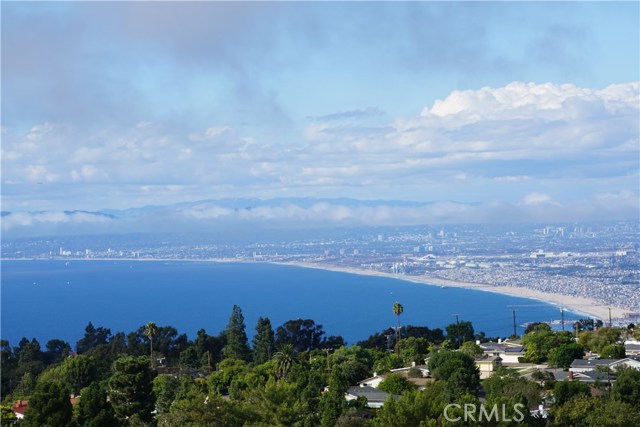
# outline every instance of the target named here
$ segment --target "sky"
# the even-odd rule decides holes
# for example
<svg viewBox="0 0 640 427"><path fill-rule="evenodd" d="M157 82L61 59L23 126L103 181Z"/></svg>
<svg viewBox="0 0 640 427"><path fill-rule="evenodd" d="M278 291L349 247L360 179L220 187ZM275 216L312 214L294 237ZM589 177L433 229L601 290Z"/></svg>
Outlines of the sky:
<svg viewBox="0 0 640 427"><path fill-rule="evenodd" d="M637 219L639 210L640 151L640 14L638 2L396 2L392 3L192 2L2 2L2 146L2 210L22 215L3 218L3 231L50 222L91 222L93 217L61 215L64 210L122 209L206 200L296 198L379 200L380 209L371 211L329 204L297 206L264 214L307 221L315 219L403 221L398 216L417 217L411 221L502 221L501 213L532 220ZM208 222L232 213L214 205L184 215ZM432 203L429 209L388 212L396 200Z"/></svg>

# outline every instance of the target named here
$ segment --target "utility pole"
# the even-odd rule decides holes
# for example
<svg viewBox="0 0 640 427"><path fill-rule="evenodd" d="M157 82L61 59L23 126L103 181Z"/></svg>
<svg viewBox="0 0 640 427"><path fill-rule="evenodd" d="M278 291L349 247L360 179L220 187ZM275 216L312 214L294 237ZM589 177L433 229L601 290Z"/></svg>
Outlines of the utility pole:
<svg viewBox="0 0 640 427"><path fill-rule="evenodd" d="M564 310L565 309L561 308L561 318L562 328L563 332L565 330L564 317Z"/></svg>
<svg viewBox="0 0 640 427"><path fill-rule="evenodd" d="M515 338L517 336L516 323L516 310L514 309L512 309L513 317L513 334Z"/></svg>
<svg viewBox="0 0 640 427"><path fill-rule="evenodd" d="M330 390L331 384L331 370L330 363L329 354L332 349L330 348L326 348L322 350L326 353L327 363L327 368L326 368L328 376L328 386Z"/></svg>
<svg viewBox="0 0 640 427"><path fill-rule="evenodd" d="M608 308L609 318L609 327L612 327L611 309L612 308Z"/></svg>

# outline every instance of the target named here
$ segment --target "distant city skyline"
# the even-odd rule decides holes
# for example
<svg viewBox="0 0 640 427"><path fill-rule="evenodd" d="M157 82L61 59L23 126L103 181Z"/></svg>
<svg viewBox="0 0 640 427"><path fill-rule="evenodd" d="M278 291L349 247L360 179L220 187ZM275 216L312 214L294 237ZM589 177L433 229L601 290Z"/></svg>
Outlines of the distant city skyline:
<svg viewBox="0 0 640 427"><path fill-rule="evenodd" d="M133 2L2 2L2 211L20 212L23 216L3 220L3 230L60 222L92 222L96 217L60 215L62 210L103 210L225 199L313 198L434 202L430 207L390 211L388 206L361 208L321 204L288 209L276 206L263 215L286 221L345 220L388 224L390 215L408 215L409 222L480 221L494 222L521 217L539 221L637 219L639 210L640 150L640 5L636 2L413 2L409 3ZM184 220L213 221L230 214L214 204Z"/></svg>

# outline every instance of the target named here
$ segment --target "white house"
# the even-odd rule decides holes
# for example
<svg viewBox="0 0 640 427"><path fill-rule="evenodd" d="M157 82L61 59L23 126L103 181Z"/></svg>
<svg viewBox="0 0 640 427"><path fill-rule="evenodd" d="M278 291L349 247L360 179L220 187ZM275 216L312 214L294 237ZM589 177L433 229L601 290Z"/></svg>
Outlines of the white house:
<svg viewBox="0 0 640 427"><path fill-rule="evenodd" d="M499 357L501 360L503 365L510 364L516 364L520 363L519 358L524 357L526 350L519 342L512 342L507 340L503 341L482 343L477 341L476 344L483 350L484 354L488 356Z"/></svg>
<svg viewBox="0 0 640 427"><path fill-rule="evenodd" d="M627 357L629 358L617 359L594 359L590 360L578 359L574 360L571 365L570 370L575 373L580 373L595 370L600 366L604 367L608 367L614 370L619 366L625 366L640 370L640 357Z"/></svg>
<svg viewBox="0 0 640 427"><path fill-rule="evenodd" d="M378 388L379 384L385 379L386 379L389 373L394 373L405 377L409 381L415 385L419 390L423 390L428 382L429 371L427 365L419 365L415 366L393 369L388 373L378 375L374 372L374 376L358 382L358 386L363 387L369 387ZM420 369L421 377L409 377L409 371L413 368Z"/></svg>
<svg viewBox="0 0 640 427"><path fill-rule="evenodd" d="M640 341L634 340L628 340L624 342L626 356L640 356Z"/></svg>
<svg viewBox="0 0 640 427"><path fill-rule="evenodd" d="M399 396L390 394L376 388L365 386L353 386L348 389L345 394L345 399L348 401L356 400L361 397L365 397L367 400L366 406L370 408L381 408L386 400L390 397L397 399Z"/></svg>

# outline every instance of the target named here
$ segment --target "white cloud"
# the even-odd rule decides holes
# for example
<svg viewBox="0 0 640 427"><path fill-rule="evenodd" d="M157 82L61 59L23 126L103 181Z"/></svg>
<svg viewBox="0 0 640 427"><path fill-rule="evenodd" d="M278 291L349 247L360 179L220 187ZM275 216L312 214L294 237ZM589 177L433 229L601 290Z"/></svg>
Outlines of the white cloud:
<svg viewBox="0 0 640 427"><path fill-rule="evenodd" d="M522 203L525 205L551 204L555 204L558 203L554 201L551 196L541 193L530 193L525 196Z"/></svg>
<svg viewBox="0 0 640 427"><path fill-rule="evenodd" d="M549 201L533 193L550 194L560 204L572 199L574 193L589 194L637 190L640 148L638 143L640 85L636 82L612 85L601 90L565 85L514 82L504 87L454 92L413 117L395 118L379 115L374 126L368 121L317 119L297 133L253 136L247 130L214 123L199 130L171 128L159 123L137 122L126 128L107 128L92 131L49 123L40 124L22 133L4 130L2 151L2 181L18 191L22 184L42 182L51 186L26 190L32 199L50 200L52 192L64 184L69 200L76 193L76 206L60 205L56 208L109 208L107 193L120 205L136 206L140 200L158 205L168 202L201 198L299 196L340 197L418 200L458 200L466 203L499 200L531 207ZM100 206L82 205L95 183L106 184ZM157 191L171 186L190 189L188 193ZM11 196L3 195L3 202L12 201ZM220 211L201 215L224 215ZM337 217L352 218L342 213Z"/></svg>
<svg viewBox="0 0 640 427"><path fill-rule="evenodd" d="M614 113L620 109L638 109L639 82L609 86L602 90L579 88L572 84L544 84L513 82L502 88L485 87L478 90L455 91L445 99L436 101L431 108L424 108L421 114L424 117L436 117L440 118L457 117L463 120L472 122L489 119L521 119L532 118L561 119L571 113L571 103L582 102L595 107L602 104L609 113Z"/></svg>
<svg viewBox="0 0 640 427"><path fill-rule="evenodd" d="M2 231L8 231L16 228L27 227L35 227L43 225L74 224L93 224L106 223L112 221L110 217L103 215L97 215L92 213L76 211L74 212L49 211L43 212L18 212L9 214L2 217Z"/></svg>

